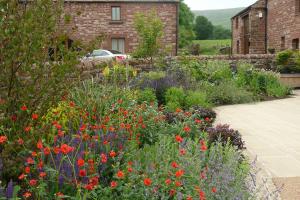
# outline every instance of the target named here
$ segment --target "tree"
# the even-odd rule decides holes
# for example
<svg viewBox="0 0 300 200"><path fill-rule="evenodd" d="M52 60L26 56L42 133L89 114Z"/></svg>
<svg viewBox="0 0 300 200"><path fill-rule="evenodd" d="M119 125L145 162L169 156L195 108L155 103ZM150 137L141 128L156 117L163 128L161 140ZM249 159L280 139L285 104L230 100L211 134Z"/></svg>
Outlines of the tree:
<svg viewBox="0 0 300 200"><path fill-rule="evenodd" d="M202 16L197 16L194 29L197 37L197 39L202 40L208 39L212 36L213 30L213 26L212 24L206 17Z"/></svg>
<svg viewBox="0 0 300 200"><path fill-rule="evenodd" d="M230 39L231 37L231 31L221 26L214 26L213 31L213 33L212 38L215 39Z"/></svg>
<svg viewBox="0 0 300 200"><path fill-rule="evenodd" d="M139 36L139 45L135 51L133 53L133 57L140 58L150 58L152 63L153 57L158 56L161 49L161 46L160 41L163 35L163 25L160 19L155 11L152 11L146 15L142 13L137 13L134 20L134 25L137 32Z"/></svg>
<svg viewBox="0 0 300 200"><path fill-rule="evenodd" d="M179 9L179 47L181 48L185 46L191 41L193 40L195 36L193 30L194 15L192 11L190 9L184 2L183 0L180 0Z"/></svg>

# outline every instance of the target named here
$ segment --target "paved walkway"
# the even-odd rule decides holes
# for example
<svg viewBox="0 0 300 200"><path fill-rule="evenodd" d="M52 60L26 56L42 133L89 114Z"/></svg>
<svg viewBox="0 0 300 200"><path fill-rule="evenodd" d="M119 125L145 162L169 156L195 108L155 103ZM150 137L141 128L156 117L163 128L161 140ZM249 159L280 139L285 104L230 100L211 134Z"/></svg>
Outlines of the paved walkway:
<svg viewBox="0 0 300 200"><path fill-rule="evenodd" d="M216 123L230 124L232 128L236 129L240 131L245 141L247 150L249 151L251 155L257 155L259 162L267 172L273 179L274 183L278 185L282 183L285 184L284 190L281 195L283 199L293 200L294 199L300 199L300 90L294 91L295 95L290 98L278 100L262 102L253 104L235 105L218 107L215 109L218 115ZM293 186L292 189L289 185ZM289 195L285 197L288 193Z"/></svg>

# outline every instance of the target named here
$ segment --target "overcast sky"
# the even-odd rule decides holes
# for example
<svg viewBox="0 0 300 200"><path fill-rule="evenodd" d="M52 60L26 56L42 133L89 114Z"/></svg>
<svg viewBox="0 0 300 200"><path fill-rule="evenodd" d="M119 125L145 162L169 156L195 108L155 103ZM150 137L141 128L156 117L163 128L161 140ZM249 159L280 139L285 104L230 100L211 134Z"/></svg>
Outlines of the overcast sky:
<svg viewBox="0 0 300 200"><path fill-rule="evenodd" d="M190 10L203 10L218 9L231 8L242 7L246 7L252 4L258 0L184 0L187 5L192 9Z"/></svg>

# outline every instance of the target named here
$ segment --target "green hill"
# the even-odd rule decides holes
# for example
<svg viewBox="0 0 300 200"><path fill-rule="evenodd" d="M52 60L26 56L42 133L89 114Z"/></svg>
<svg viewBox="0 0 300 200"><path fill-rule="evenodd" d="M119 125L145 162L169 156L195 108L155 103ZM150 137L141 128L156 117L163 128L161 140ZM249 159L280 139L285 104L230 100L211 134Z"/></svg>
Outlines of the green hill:
<svg viewBox="0 0 300 200"><path fill-rule="evenodd" d="M243 9L245 8L231 8L229 9L211 10L202 10L194 11L192 12L197 16L201 15L206 17L211 21L213 25L220 25L224 27L224 28L231 29L231 17L232 17Z"/></svg>

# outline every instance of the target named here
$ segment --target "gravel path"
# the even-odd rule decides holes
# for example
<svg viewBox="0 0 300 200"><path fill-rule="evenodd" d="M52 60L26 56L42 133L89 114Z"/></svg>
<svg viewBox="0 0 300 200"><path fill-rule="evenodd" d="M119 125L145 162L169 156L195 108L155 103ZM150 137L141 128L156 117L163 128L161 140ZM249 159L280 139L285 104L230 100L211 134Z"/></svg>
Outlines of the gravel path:
<svg viewBox="0 0 300 200"><path fill-rule="evenodd" d="M240 131L246 144L247 150L252 156L257 156L259 162L263 168L273 180L276 185L285 184L281 195L282 199L293 200L300 200L300 90L296 90L291 98L257 103L251 104L235 105L218 107L215 109L217 113L217 119L216 123L230 124L232 128L236 129Z"/></svg>

